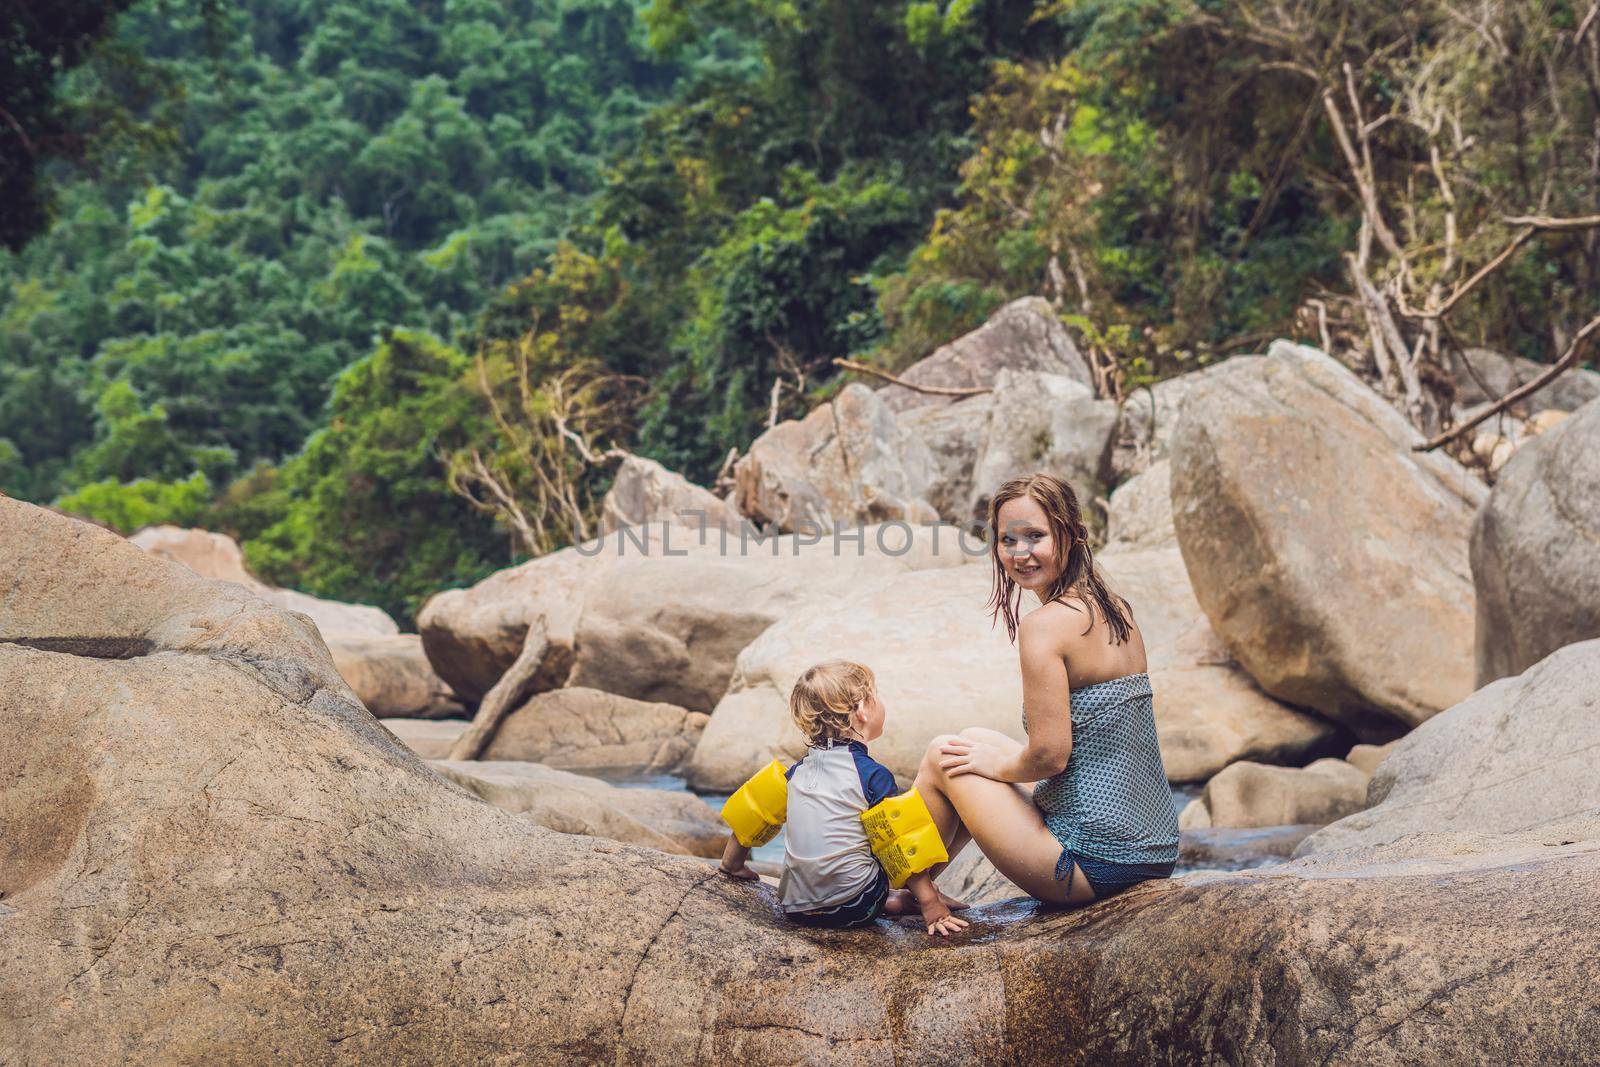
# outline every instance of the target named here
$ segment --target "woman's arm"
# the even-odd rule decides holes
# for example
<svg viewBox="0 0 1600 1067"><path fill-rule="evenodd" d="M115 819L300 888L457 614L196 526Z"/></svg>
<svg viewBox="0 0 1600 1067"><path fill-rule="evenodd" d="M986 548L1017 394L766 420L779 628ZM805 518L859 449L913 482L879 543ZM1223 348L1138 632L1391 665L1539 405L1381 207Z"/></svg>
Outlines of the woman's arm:
<svg viewBox="0 0 1600 1067"><path fill-rule="evenodd" d="M1039 610L1024 618L1019 625L1018 646L1029 732L1027 744L1013 757L993 745L958 736L941 747L946 756L939 762L948 774L974 773L1004 782L1034 782L1058 773L1066 766L1072 747L1070 704L1071 695L1062 633L1069 628L1058 625L1052 610Z"/></svg>

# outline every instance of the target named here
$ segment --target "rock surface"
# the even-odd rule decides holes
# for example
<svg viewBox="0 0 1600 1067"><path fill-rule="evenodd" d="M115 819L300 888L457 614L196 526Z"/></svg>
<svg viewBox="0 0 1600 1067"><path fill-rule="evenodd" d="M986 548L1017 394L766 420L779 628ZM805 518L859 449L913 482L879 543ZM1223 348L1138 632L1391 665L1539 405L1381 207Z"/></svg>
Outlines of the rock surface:
<svg viewBox="0 0 1600 1067"><path fill-rule="evenodd" d="M1112 436L1119 411L1114 401L1096 399L1090 386L1064 375L1002 369L996 377L989 421L972 474L973 492L967 510L968 517L985 518L992 494L1007 479L1041 470L1068 480L1085 504L1104 494ZM1085 522L1098 525L1096 510L1085 506Z"/></svg>
<svg viewBox="0 0 1600 1067"><path fill-rule="evenodd" d="M369 710L377 717L424 718L446 718L458 716L464 711L463 703L433 670L424 652L420 636L413 634L374 635L324 634L337 670Z"/></svg>
<svg viewBox="0 0 1600 1067"><path fill-rule="evenodd" d="M1564 645L1600 636L1600 404L1597 400L1520 448L1507 465L1472 525L1471 564L1476 591L1475 652L1478 684L1517 674Z"/></svg>
<svg viewBox="0 0 1600 1067"><path fill-rule="evenodd" d="M740 514L785 532L832 530L835 524L875 523L896 520L917 523L937 521L937 512L925 497L934 478L934 459L918 439L902 435L892 410L869 387L856 381L802 419L781 422L760 436L734 465L734 501Z"/></svg>
<svg viewBox="0 0 1600 1067"><path fill-rule="evenodd" d="M392 635L400 632L394 619L378 607L326 600L296 591L276 588L262 582L247 572L239 545L228 535L197 529L162 525L143 528L129 538L132 543L149 552L182 564L204 577L229 581L243 586L276 607L309 615L323 635Z"/></svg>
<svg viewBox="0 0 1600 1067"><path fill-rule="evenodd" d="M1112 481L1119 485L1149 469L1151 465L1169 457L1172 438L1185 400L1196 387L1230 366L1231 360L1167 379L1133 390L1122 402L1110 458Z"/></svg>
<svg viewBox="0 0 1600 1067"><path fill-rule="evenodd" d="M985 609L991 570L985 558L965 567L904 573L829 599L818 598L786 614L740 653L726 694L717 705L689 768L690 783L705 790L730 791L775 757L791 763L805 748L789 719L786 700L796 678L810 664L833 657L862 659L876 672L888 713L885 735L873 744L872 754L909 785L929 737L971 726L986 726L1021 739L1021 685L1016 652L999 623L992 626ZM1191 597L1177 550L1106 556L1101 564L1114 588L1131 601L1145 637L1155 695L1156 718L1167 774L1175 781L1203 780L1234 759L1297 759L1332 742L1336 730L1326 721L1282 705L1261 693L1229 658Z"/></svg>
<svg viewBox="0 0 1600 1067"><path fill-rule="evenodd" d="M1342 731L1324 718L1273 700L1243 671L1213 629L1195 599L1178 549L1172 544L1154 549L1127 550L1115 544L1096 559L1112 589L1129 601L1145 641L1158 732L1166 773L1172 782L1202 782L1236 760L1301 763L1315 755L1337 751Z"/></svg>
<svg viewBox="0 0 1600 1067"><path fill-rule="evenodd" d="M1365 807L1369 776L1346 761L1324 757L1303 768L1273 766L1245 761L1230 764L1208 782L1203 793L1180 814L1180 829L1272 827L1294 824L1326 825Z"/></svg>
<svg viewBox="0 0 1600 1067"><path fill-rule="evenodd" d="M1344 759L1370 777L1376 772L1377 768L1388 755L1392 753L1399 743L1398 740L1384 745L1359 744L1353 747Z"/></svg>
<svg viewBox="0 0 1600 1067"><path fill-rule="evenodd" d="M740 652L727 693L716 706L688 769L690 785L706 791L729 792L775 757L789 764L804 754L805 743L788 716L788 696L798 676L812 664L834 658L858 659L873 669L887 712L885 734L871 745L872 755L908 787L930 737L981 724L1021 739L1021 689L1015 654L1002 625L993 629L983 609L990 572L986 564L907 573L882 579L787 613Z"/></svg>
<svg viewBox="0 0 1600 1067"><path fill-rule="evenodd" d="M610 533L623 527L668 522L696 529L738 529L739 517L733 509L707 489L691 483L679 473L670 470L658 462L641 456L629 455L619 466L612 485L602 501L601 534Z"/></svg>
<svg viewBox="0 0 1600 1067"><path fill-rule="evenodd" d="M1264 870L1151 883L1082 910L1052 913L1013 903L975 911L971 934L937 945L907 926L834 934L790 928L774 915L771 890L729 883L705 861L539 828L451 786L393 740L357 703L307 624L132 549L114 535L0 499L0 794L0 1056L6 1063L159 1061L789 1063L1237 1062L1242 1063L1583 1062L1600 1042L1600 1019L1588 994L1600 975L1588 928L1600 899L1600 816L1589 815L1508 836L1466 832L1416 835L1394 845L1324 854Z"/></svg>
<svg viewBox="0 0 1600 1067"><path fill-rule="evenodd" d="M588 588L576 637L577 657L567 683L709 713L728 690L737 655L770 625L807 605L828 605L871 580L900 573L962 566L967 559L953 529L886 524L844 531L855 540L788 535L751 540L709 538L706 546L691 544L683 556L631 556L608 567Z"/></svg>
<svg viewBox="0 0 1600 1067"><path fill-rule="evenodd" d="M1002 307L980 328L944 346L898 375L902 380L916 385L949 388L991 388L1002 369L1064 375L1092 387L1091 370L1053 308L1041 297L1023 297ZM924 406L950 404L952 399L891 384L877 393L892 411L897 413Z"/></svg>
<svg viewBox="0 0 1600 1067"><path fill-rule="evenodd" d="M953 403L927 404L902 411L896 416L904 452L925 447L931 459L932 471L924 496L940 517L951 523L962 524L971 518L968 511L974 492L973 470L975 459L982 450L994 401L991 394L970 397Z"/></svg>
<svg viewBox="0 0 1600 1067"><path fill-rule="evenodd" d="M1172 516L1171 493L1171 462L1164 457L1122 484L1109 497L1106 551L1131 550L1177 546L1176 533Z"/></svg>
<svg viewBox="0 0 1600 1067"><path fill-rule="evenodd" d="M418 626L429 661L440 676L468 702L479 702L518 658L533 620L543 622L546 646L532 686L536 692L564 685L574 654L574 630L582 609L586 585L597 575L622 558L678 550L678 546L695 542L697 533L665 522L612 533L496 572L470 588L442 591L429 599L418 614Z"/></svg>
<svg viewBox="0 0 1600 1067"><path fill-rule="evenodd" d="M1385 742L1470 693L1473 602L1467 543L1473 509L1486 493L1481 483L1448 457L1410 451L1420 439L1404 418L1344 368L1315 350L1290 345L1273 356L1232 358L1189 393L1173 438L1172 503L1178 539L1197 600L1239 662L1269 694L1339 719L1368 741Z"/></svg>
<svg viewBox="0 0 1600 1067"><path fill-rule="evenodd" d="M1517 386L1532 380L1549 369L1548 365L1479 348L1471 348L1464 353L1471 369L1463 362L1463 352L1451 351L1453 377L1457 387L1456 403L1469 407L1498 399ZM1529 411L1548 408L1571 412L1600 396L1600 373L1579 368L1566 372L1528 399Z"/></svg>
<svg viewBox="0 0 1600 1067"><path fill-rule="evenodd" d="M409 749L425 759L447 759L454 742L468 725L468 721L463 719L446 719L432 720L397 718L380 719L381 724L392 733Z"/></svg>
<svg viewBox="0 0 1600 1067"><path fill-rule="evenodd" d="M1494 682L1399 740L1377 769L1368 790L1371 806L1318 832L1301 847L1305 852L1384 844L1418 832L1461 829L1487 833L1510 832L1547 825L1600 809L1600 776L1594 773L1595 756L1600 750L1600 639L1564 647L1518 676Z"/></svg>
<svg viewBox="0 0 1600 1067"><path fill-rule="evenodd" d="M435 760L430 765L448 779L496 807L561 833L589 835L686 855L720 858L727 838L727 828L717 813L693 794L660 789L619 787L594 778L529 762L497 760L473 761Z"/></svg>
<svg viewBox="0 0 1600 1067"><path fill-rule="evenodd" d="M481 759L537 762L558 769L625 774L648 774L674 771L693 753L708 717L671 704L645 702L588 688L574 687L538 694L508 714L483 751Z"/></svg>

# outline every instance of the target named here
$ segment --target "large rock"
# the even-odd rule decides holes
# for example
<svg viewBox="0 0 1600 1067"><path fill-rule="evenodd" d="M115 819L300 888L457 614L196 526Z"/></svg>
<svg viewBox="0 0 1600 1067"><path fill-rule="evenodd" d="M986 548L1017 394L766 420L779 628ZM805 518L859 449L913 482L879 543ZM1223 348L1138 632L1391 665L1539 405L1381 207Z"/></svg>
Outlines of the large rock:
<svg viewBox="0 0 1600 1067"><path fill-rule="evenodd" d="M1588 928L1600 899L1600 817L1590 815L1510 836L1417 834L1395 845L1322 855L1265 870L1151 883L1080 911L1046 912L1018 903L973 910L973 932L945 943L885 922L856 934L796 930L775 916L771 890L729 882L704 861L537 827L446 782L381 730L342 683L311 627L238 592L136 552L114 535L0 499L0 898L0 1058L8 1063L157 1061L787 1063L1239 1062L1583 1062L1600 1042L1600 1018L1586 1007L1598 973Z"/></svg>
<svg viewBox="0 0 1600 1067"><path fill-rule="evenodd" d="M381 724L398 738L406 747L426 759L447 759L456 740L469 724L465 719L443 719L433 720L421 719L389 718L380 720Z"/></svg>
<svg viewBox="0 0 1600 1067"><path fill-rule="evenodd" d="M1021 739L1021 687L1015 653L1002 626L992 628L983 607L989 584L988 566L975 565L893 576L789 613L741 651L727 695L718 703L687 771L690 784L702 790L727 793L775 757L790 763L804 754L806 744L788 715L788 696L798 676L812 664L834 658L861 660L874 671L887 712L885 734L871 745L872 755L908 787L931 736L981 724Z"/></svg>
<svg viewBox="0 0 1600 1067"><path fill-rule="evenodd" d="M204 577L229 581L241 585L276 607L310 616L323 635L395 635L400 631L394 619L378 607L326 600L292 590L279 589L263 583L246 570L240 548L230 536L201 529L159 525L141 529L129 538L132 543L151 553L182 564Z"/></svg>
<svg viewBox="0 0 1600 1067"><path fill-rule="evenodd" d="M1164 457L1119 486L1109 497L1106 551L1133 550L1176 546L1176 534L1172 516L1171 495L1171 462Z"/></svg>
<svg viewBox="0 0 1600 1067"><path fill-rule="evenodd" d="M1105 492L1112 435L1119 417L1115 401L1096 399L1091 387L1064 375L1003 369L997 374L983 446L974 465L967 518L986 518L988 505L995 490L1007 479L1041 470L1069 480L1084 504L1085 519L1092 522L1097 512L1087 505Z"/></svg>
<svg viewBox="0 0 1600 1067"><path fill-rule="evenodd" d="M569 834L583 834L651 847L665 852L719 858L729 835L718 814L697 797L689 793L651 788L622 788L598 779L529 762L496 760L474 761L438 760L431 764L439 773L498 808L515 813L543 827Z"/></svg>
<svg viewBox="0 0 1600 1067"><path fill-rule="evenodd" d="M1410 450L1421 439L1401 416L1341 365L1313 350L1285 345L1272 357L1232 358L1188 395L1172 443L1172 500L1177 536L1197 599L1236 658L1270 695L1334 716L1371 742L1391 739L1470 693L1473 598L1466 543L1473 510L1487 490L1449 457Z"/></svg>
<svg viewBox="0 0 1600 1067"><path fill-rule="evenodd" d="M915 523L937 521L937 512L925 497L934 478L933 457L917 438L902 436L893 413L870 388L858 382L847 385L837 396L812 410L803 420L780 422L756 440L734 466L734 499L741 514L786 532L833 529L835 523L852 524L899 520Z"/></svg>
<svg viewBox="0 0 1600 1067"><path fill-rule="evenodd" d="M974 463L984 444L994 401L993 394L982 394L951 403L927 404L907 409L896 415L904 454L924 446L932 460L932 477L924 492L925 497L943 520L958 524L966 523L971 517L968 512L974 491Z"/></svg>
<svg viewBox="0 0 1600 1067"><path fill-rule="evenodd" d="M601 533L606 534L624 527L667 522L694 528L738 530L739 516L723 500L656 461L630 454L621 463L602 504Z"/></svg>
<svg viewBox="0 0 1600 1067"><path fill-rule="evenodd" d="M1321 717L1284 704L1266 695L1235 661L1206 618L1192 592L1179 550L1171 543L1151 549L1130 549L1116 544L1096 558L1112 589L1128 601L1143 634L1152 684L1156 724L1166 771L1171 782L1202 782L1237 760L1300 763L1314 756L1341 750L1342 731Z"/></svg>
<svg viewBox="0 0 1600 1067"><path fill-rule="evenodd" d="M577 659L567 683L709 713L728 689L736 657L769 626L805 605L829 605L875 578L916 570L959 567L983 545L975 539L960 539L952 528L887 524L843 531L845 536L772 535L761 541L729 537L721 544L715 537L677 557L632 555L608 568L586 592L584 612L576 633Z"/></svg>
<svg viewBox="0 0 1600 1067"><path fill-rule="evenodd" d="M1093 383L1091 370L1053 308L1041 297L1023 297L1002 307L980 328L944 346L898 375L901 380L918 386L944 388L992 388L1001 369L1068 376L1090 387ZM901 412L922 406L951 404L951 397L921 392L891 384L877 393L893 412Z"/></svg>
<svg viewBox="0 0 1600 1067"><path fill-rule="evenodd" d="M1112 483L1118 485L1140 474L1170 455L1170 445L1184 402L1195 387L1230 365L1228 360L1205 369L1191 372L1134 389L1123 399L1111 449L1110 466Z"/></svg>
<svg viewBox="0 0 1600 1067"><path fill-rule="evenodd" d="M425 603L416 620L427 656L437 673L464 699L474 703L482 699L520 655L531 624L538 619L542 624L546 647L531 684L535 692L562 686L572 666L575 626L582 611L586 587L593 577L629 555L676 552L700 539L697 531L663 522L631 527L499 571L469 588L438 592Z"/></svg>
<svg viewBox="0 0 1600 1067"><path fill-rule="evenodd" d="M418 718L447 718L461 715L463 703L433 670L424 652L420 637L414 634L371 635L324 634L336 667L370 712L379 717Z"/></svg>
<svg viewBox="0 0 1600 1067"><path fill-rule="evenodd" d="M1300 854L1389 843L1415 833L1459 830L1498 834L1547 825L1600 808L1600 776L1594 773L1595 752L1600 749L1600 639L1565 647L1518 676L1494 682L1402 738L1376 768L1369 790L1370 807L1322 830L1302 844Z"/></svg>
<svg viewBox="0 0 1600 1067"><path fill-rule="evenodd" d="M1499 399L1516 387L1534 379L1548 370L1550 366L1520 357L1506 356L1488 349L1472 348L1465 351L1451 350L1451 365L1456 388L1456 402L1467 408ZM1570 412L1600 397L1600 373L1579 368L1567 371L1525 401L1528 413L1547 407Z"/></svg>
<svg viewBox="0 0 1600 1067"><path fill-rule="evenodd" d="M538 694L507 715L483 751L483 760L530 761L561 769L622 774L647 774L673 771L692 754L708 717L670 704L645 702L580 686Z"/></svg>
<svg viewBox="0 0 1600 1067"><path fill-rule="evenodd" d="M1360 744L1353 746L1349 753L1344 757L1345 761L1355 766L1370 778L1382 762L1400 743L1396 740L1383 745Z"/></svg>
<svg viewBox="0 0 1600 1067"><path fill-rule="evenodd" d="M1564 645L1600 636L1600 404L1597 400L1520 448L1503 471L1472 526L1471 565L1476 591L1476 672L1479 685L1522 671Z"/></svg>
<svg viewBox="0 0 1600 1067"><path fill-rule="evenodd" d="M1021 686L1016 651L984 609L991 578L987 562L970 566L902 574L790 612L740 653L730 686L714 712L689 767L689 780L698 788L727 792L775 757L791 762L805 747L787 712L788 694L800 673L813 663L833 657L861 659L875 671L888 712L885 735L872 746L873 755L908 785L930 737L970 726L987 726L1021 739ZM1154 691L1157 726L1168 776L1178 781L1202 780L1233 760L1244 758L1296 759L1331 742L1334 731L1328 723L1268 699L1231 663L1189 595L1176 549L1104 558L1102 563L1114 587L1130 600L1145 636Z"/></svg>
<svg viewBox="0 0 1600 1067"><path fill-rule="evenodd" d="M1193 830L1216 827L1275 827L1296 824L1326 825L1365 807L1369 776L1354 765L1338 759L1324 757L1303 768L1284 767L1248 762L1232 763L1208 782L1201 796L1181 812L1180 829Z"/></svg>

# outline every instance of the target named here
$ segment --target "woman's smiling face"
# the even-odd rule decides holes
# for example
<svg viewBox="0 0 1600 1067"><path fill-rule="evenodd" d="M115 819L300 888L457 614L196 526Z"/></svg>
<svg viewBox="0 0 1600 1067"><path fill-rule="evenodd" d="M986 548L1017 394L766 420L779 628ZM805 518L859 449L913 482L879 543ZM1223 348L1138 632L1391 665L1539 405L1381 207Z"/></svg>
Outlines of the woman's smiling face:
<svg viewBox="0 0 1600 1067"><path fill-rule="evenodd" d="M1057 546L1042 506L1030 497L1026 495L1007 501L1000 506L997 517L999 557L1007 575L1020 587L1035 592L1048 588L1060 574L1062 567L1056 556Z"/></svg>

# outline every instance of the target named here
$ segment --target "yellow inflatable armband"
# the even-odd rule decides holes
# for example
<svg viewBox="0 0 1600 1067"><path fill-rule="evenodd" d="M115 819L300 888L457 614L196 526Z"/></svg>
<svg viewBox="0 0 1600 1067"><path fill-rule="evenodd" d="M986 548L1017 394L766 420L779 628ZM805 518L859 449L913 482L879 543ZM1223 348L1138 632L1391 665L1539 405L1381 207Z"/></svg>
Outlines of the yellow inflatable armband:
<svg viewBox="0 0 1600 1067"><path fill-rule="evenodd" d="M722 818L730 827L740 844L748 848L755 848L771 840L786 820L787 798L787 782L783 765L775 759L742 785L725 803L721 811Z"/></svg>
<svg viewBox="0 0 1600 1067"><path fill-rule="evenodd" d="M907 793L884 800L861 815L874 854L883 866L893 888L900 889L911 876L949 859L938 829L925 803L913 787Z"/></svg>

